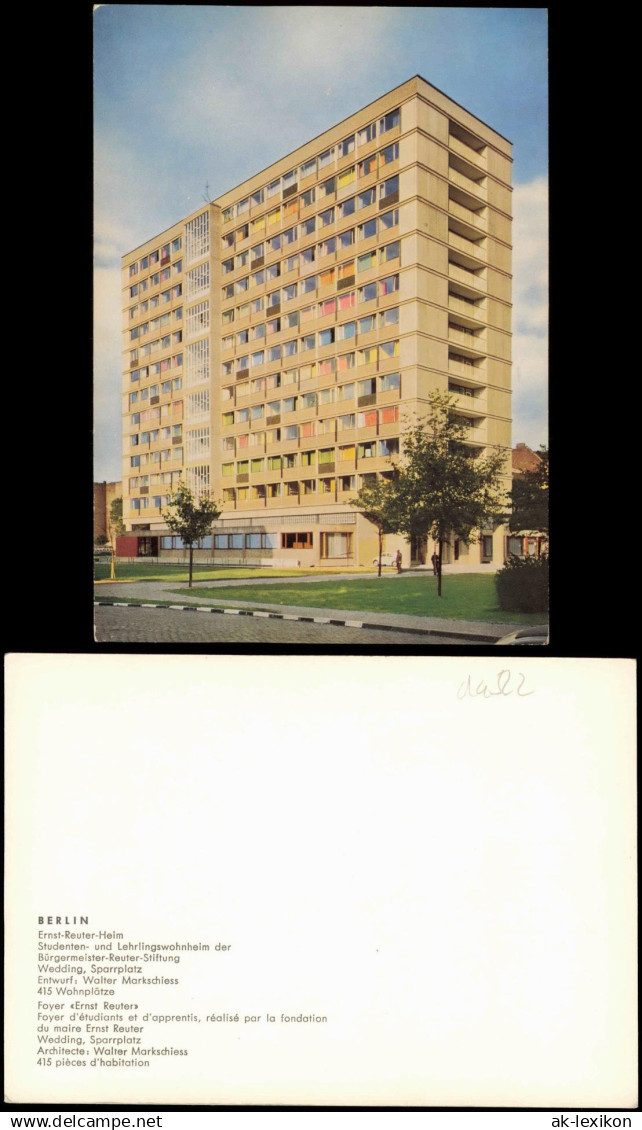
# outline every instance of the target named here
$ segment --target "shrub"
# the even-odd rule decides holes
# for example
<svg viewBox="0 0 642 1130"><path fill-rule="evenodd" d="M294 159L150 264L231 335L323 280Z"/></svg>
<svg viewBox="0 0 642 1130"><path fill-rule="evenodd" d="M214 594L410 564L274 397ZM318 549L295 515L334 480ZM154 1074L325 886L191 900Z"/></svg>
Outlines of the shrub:
<svg viewBox="0 0 642 1130"><path fill-rule="evenodd" d="M510 556L495 578L500 609L508 611L531 612L548 612L549 565L547 555L539 558Z"/></svg>

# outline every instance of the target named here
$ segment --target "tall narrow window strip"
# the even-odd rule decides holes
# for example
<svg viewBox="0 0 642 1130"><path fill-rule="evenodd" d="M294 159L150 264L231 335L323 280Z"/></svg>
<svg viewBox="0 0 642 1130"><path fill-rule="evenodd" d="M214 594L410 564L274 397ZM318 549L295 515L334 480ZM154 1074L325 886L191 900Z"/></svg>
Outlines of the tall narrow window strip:
<svg viewBox="0 0 642 1130"><path fill-rule="evenodd" d="M205 332L210 329L210 305L208 299L186 309L185 326L186 337L191 337L196 336Z"/></svg>
<svg viewBox="0 0 642 1130"><path fill-rule="evenodd" d="M194 268L186 273L185 280L185 297L192 298L198 295L209 291L210 285L210 268L209 261Z"/></svg>
<svg viewBox="0 0 642 1130"><path fill-rule="evenodd" d="M204 212L187 223L185 229L185 259L188 263L207 255L210 249L209 212Z"/></svg>
<svg viewBox="0 0 642 1130"><path fill-rule="evenodd" d="M200 341L187 345L184 357L185 361L185 377L187 386L203 383L210 380L210 346L209 337Z"/></svg>

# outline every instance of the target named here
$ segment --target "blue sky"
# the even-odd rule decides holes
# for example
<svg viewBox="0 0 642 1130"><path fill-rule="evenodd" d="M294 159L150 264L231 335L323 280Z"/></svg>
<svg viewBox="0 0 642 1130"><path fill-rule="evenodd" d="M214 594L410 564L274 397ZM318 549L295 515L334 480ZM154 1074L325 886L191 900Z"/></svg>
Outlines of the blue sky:
<svg viewBox="0 0 642 1130"><path fill-rule="evenodd" d="M300 6L176 6L102 4L95 11L95 479L121 479L121 369L120 256L200 206L207 190L212 199L417 73L514 142L514 310L513 443L523 441L534 447L547 440L547 14L545 8L487 8Z"/></svg>

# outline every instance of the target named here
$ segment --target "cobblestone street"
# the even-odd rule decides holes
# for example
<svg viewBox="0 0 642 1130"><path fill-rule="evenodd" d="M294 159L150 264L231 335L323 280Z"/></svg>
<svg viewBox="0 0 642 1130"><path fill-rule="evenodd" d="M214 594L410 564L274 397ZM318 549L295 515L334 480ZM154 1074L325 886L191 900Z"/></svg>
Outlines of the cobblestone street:
<svg viewBox="0 0 642 1130"><path fill-rule="evenodd" d="M99 606L94 608L96 640L103 643L200 643L264 645L298 644L314 646L380 646L384 647L462 644L459 637L433 637L396 630L365 629L249 616L183 611L166 608L130 608Z"/></svg>

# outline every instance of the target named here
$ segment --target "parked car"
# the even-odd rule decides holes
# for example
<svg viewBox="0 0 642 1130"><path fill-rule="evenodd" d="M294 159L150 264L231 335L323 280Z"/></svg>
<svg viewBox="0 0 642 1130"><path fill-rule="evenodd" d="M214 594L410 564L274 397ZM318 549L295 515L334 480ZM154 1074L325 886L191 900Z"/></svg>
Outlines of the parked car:
<svg viewBox="0 0 642 1130"><path fill-rule="evenodd" d="M547 624L534 626L525 627L508 634L495 642L497 646L515 645L520 646L546 646L549 642L549 629Z"/></svg>
<svg viewBox="0 0 642 1130"><path fill-rule="evenodd" d="M382 553L381 560L382 566L389 566L394 567L396 564L396 554L392 553ZM379 560L378 556L375 556L372 562L374 566L378 567Z"/></svg>

